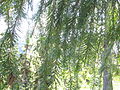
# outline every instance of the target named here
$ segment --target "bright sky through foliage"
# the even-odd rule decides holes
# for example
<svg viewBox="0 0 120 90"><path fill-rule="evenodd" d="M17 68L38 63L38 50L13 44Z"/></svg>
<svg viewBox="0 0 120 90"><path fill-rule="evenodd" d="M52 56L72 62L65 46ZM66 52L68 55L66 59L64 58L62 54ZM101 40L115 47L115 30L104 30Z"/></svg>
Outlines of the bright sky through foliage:
<svg viewBox="0 0 120 90"><path fill-rule="evenodd" d="M33 0L33 7L34 7L32 11L30 7L28 9L28 6L26 6L26 12L25 10L26 14L27 12L26 19L22 19L21 24L19 27L19 29L21 30L17 31L19 37L18 38L18 44L19 50L21 53L22 51L23 53L22 48L25 44L25 41L27 37L26 38L27 32L30 33L33 29L34 24L32 20L33 16L37 11L37 9L36 9L39 3L39 0ZM0 19L0 34L5 32L7 28L7 26L5 22L4 17L1 16ZM1 34L0 37L1 39Z"/></svg>

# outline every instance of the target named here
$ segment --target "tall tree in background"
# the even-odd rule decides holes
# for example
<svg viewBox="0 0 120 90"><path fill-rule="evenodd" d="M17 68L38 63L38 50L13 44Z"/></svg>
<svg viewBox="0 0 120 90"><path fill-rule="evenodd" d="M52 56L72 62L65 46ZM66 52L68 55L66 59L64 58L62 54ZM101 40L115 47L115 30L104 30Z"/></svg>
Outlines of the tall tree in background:
<svg viewBox="0 0 120 90"><path fill-rule="evenodd" d="M120 29L120 0L38 0L40 1L37 13L35 14L33 19L35 23L35 27L33 27L32 33L27 41L27 50L29 46L28 43L31 39L32 41L31 35L34 36L34 32L39 28L39 38L38 36L36 44L33 44L36 55L29 59L28 63L30 67L39 66L39 68L34 68L36 71L36 73L30 72L30 77L26 76L31 80L32 85L26 86L21 88L26 90L30 89L39 90L58 90L60 86L64 89L75 90L79 90L83 87L81 85L84 81L92 87L89 87L93 90L100 90L103 86L103 90L113 90L112 82L112 78L119 75L119 68L120 60L119 51ZM17 52L15 51L16 43L18 36L16 32L19 28L18 27L22 18L25 18L25 5L32 6L32 0L0 0L0 12L1 16L5 17L8 28L2 38L0 44L0 59L1 59L0 63L2 68L0 73L2 82L1 85L2 88L6 88L9 82L13 89L21 89L20 79L22 74L20 68L24 68L26 71L26 65L20 65L19 57L17 56ZM47 24L43 27L42 23L42 18L43 14L47 18L46 20ZM15 78L18 77L16 87L13 87L10 82L14 82L13 78ZM12 76L12 81L10 78L6 85L8 75ZM118 52L116 54L114 48ZM24 57L27 57L26 53ZM35 78L30 78L33 76Z"/></svg>

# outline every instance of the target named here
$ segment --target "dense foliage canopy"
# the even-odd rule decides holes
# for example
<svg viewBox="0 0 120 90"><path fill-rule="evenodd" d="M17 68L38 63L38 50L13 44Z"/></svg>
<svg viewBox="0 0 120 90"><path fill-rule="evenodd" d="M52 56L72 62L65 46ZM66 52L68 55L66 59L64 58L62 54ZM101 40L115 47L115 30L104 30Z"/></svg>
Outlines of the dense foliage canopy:
<svg viewBox="0 0 120 90"><path fill-rule="evenodd" d="M0 41L0 90L5 90L9 89L14 90L83 90L86 85L88 89L96 90L113 90L114 84L113 86L114 81L120 81L119 77L120 75L120 56L119 52L120 42L120 0L0 0L0 18L3 17L7 25L7 29L4 33L0 33L1 38ZM27 34L26 42L24 46L23 53L18 51L19 36L20 30L20 24L25 23L21 21L24 19L28 19L28 12L33 10L35 7L36 12L30 20L34 22L34 26L28 30ZM34 1L39 1L38 7L33 5Z"/></svg>

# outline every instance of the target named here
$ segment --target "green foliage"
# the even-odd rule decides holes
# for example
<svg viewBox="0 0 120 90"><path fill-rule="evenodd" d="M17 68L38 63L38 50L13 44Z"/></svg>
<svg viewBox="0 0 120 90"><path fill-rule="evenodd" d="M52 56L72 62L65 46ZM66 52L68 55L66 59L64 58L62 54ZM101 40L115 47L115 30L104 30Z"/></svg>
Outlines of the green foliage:
<svg viewBox="0 0 120 90"><path fill-rule="evenodd" d="M59 90L60 86L64 90L68 89L71 90L80 90L82 87L82 83L86 84L93 90L100 90L102 87L105 88L105 80L101 79L105 77L105 71L109 72L108 78L112 81L112 77L115 77L119 75L119 68L120 60L119 56L120 26L120 4L119 0L39 0L38 10L34 16L32 20L34 21L35 25L31 34L27 33L27 38L24 53L19 57L16 46L18 38L17 32L19 29L20 21L24 18L25 20L27 12L25 14L26 5L32 9L32 0L0 0L0 12L1 16L5 17L5 21L7 24L7 29L0 41L0 80L3 80L0 84L1 89L6 89L10 84L11 89L20 90L18 89L32 90L30 89L37 90ZM37 38L37 42L32 44L31 48L31 44L34 33L39 28L39 33ZM7 78L10 75L17 80L13 80L14 85L7 83ZM43 15L45 15L47 25L43 26L42 23L43 23L42 18ZM112 85L108 88L112 89ZM33 55L30 55L31 51ZM117 46L114 48L115 44Z"/></svg>

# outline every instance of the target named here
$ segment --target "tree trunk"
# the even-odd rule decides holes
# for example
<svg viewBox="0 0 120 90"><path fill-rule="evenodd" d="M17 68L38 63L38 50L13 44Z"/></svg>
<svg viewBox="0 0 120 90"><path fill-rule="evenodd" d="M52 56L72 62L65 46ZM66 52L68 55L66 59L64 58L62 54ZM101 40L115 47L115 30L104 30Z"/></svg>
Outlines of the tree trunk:
<svg viewBox="0 0 120 90"><path fill-rule="evenodd" d="M112 77L111 72L109 72L106 68L103 73L104 73L103 76L103 90L113 90L112 81Z"/></svg>
<svg viewBox="0 0 120 90"><path fill-rule="evenodd" d="M103 90L113 90L113 86L112 86L112 73L111 73L111 67L108 66L111 66L111 63L112 63L112 59L111 59L111 50L113 46L113 43L110 43L108 44L108 41L106 40L104 41L104 54L107 54L103 56L107 56L107 58L102 61L104 63L105 67L103 71ZM110 50L109 49L110 49ZM109 51L109 52L108 52Z"/></svg>

